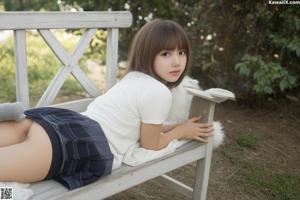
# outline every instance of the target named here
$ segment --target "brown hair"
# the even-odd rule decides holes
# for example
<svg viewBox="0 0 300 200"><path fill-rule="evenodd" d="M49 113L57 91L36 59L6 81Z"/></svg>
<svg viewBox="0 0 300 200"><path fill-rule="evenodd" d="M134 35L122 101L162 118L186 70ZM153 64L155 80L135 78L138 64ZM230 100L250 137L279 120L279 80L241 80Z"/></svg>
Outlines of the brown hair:
<svg viewBox="0 0 300 200"><path fill-rule="evenodd" d="M174 50L176 47L181 50L184 50L187 56L187 63L184 71L180 77L176 82L168 82L167 87L171 88L177 86L182 80L186 72L190 62L190 45L186 34L182 27L175 22L167 20L156 19L145 24L138 32L135 36L131 45L128 64L128 72L133 71L137 71L142 72L149 75L162 82L163 80L155 73L154 68L154 60L157 54L163 50Z"/></svg>

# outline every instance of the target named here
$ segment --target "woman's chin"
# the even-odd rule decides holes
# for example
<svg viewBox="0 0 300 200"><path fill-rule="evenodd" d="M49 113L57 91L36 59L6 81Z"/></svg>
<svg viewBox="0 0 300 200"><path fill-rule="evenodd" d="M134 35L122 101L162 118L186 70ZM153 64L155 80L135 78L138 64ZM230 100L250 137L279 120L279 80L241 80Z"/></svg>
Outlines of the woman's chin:
<svg viewBox="0 0 300 200"><path fill-rule="evenodd" d="M179 77L171 77L173 78L168 78L167 82L174 83L174 82L178 81Z"/></svg>

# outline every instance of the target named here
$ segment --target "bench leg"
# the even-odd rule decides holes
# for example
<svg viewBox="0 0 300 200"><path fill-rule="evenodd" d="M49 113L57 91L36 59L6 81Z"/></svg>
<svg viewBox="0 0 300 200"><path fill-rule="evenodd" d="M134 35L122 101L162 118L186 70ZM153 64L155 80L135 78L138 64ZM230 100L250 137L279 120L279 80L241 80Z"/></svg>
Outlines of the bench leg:
<svg viewBox="0 0 300 200"><path fill-rule="evenodd" d="M208 145L207 143L207 148L206 157L197 161L196 172L195 182L193 192L193 200L204 200L206 199L208 184L210 168L212 153L212 145L211 140Z"/></svg>

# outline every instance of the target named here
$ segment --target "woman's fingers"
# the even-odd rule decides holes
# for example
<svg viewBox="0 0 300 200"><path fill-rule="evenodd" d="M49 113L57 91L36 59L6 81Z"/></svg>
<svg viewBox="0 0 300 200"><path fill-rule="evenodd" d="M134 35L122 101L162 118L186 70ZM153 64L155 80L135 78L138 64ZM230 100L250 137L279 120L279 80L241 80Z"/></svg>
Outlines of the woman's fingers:
<svg viewBox="0 0 300 200"><path fill-rule="evenodd" d="M207 143L208 141L208 139L203 138L199 137L195 137L194 139L200 142Z"/></svg>
<svg viewBox="0 0 300 200"><path fill-rule="evenodd" d="M197 125L201 128L212 127L213 126L212 123L202 123Z"/></svg>
<svg viewBox="0 0 300 200"><path fill-rule="evenodd" d="M201 135L201 137L210 137L214 135L211 131L210 133L206 133Z"/></svg>
<svg viewBox="0 0 300 200"><path fill-rule="evenodd" d="M195 122L201 119L201 116L196 116L198 117L194 117L190 119L190 121Z"/></svg>
<svg viewBox="0 0 300 200"><path fill-rule="evenodd" d="M194 137L194 139L199 141L202 142L207 143L208 142L208 138L214 135L212 132L208 132L210 133L200 133L198 136Z"/></svg>
<svg viewBox="0 0 300 200"><path fill-rule="evenodd" d="M210 133L214 131L214 128L210 127L208 128L198 128L199 133Z"/></svg>

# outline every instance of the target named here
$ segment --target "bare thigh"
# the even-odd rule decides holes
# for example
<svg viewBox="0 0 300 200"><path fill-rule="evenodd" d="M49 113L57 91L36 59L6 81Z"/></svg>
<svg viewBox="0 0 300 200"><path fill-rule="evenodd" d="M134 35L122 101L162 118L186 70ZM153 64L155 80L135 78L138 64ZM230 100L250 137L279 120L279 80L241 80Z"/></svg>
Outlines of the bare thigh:
<svg viewBox="0 0 300 200"><path fill-rule="evenodd" d="M51 165L52 157L52 146L48 135L42 127L38 123L33 122L29 130L26 140L18 144L10 145L11 146L0 147L0 181L9 181L32 182L39 181L44 179L47 175Z"/></svg>
<svg viewBox="0 0 300 200"><path fill-rule="evenodd" d="M24 119L19 122L11 121L0 122L0 147L16 144L22 142L26 139L27 135L28 132L32 124L32 120L28 119Z"/></svg>

